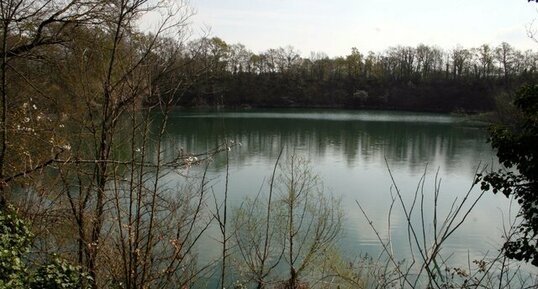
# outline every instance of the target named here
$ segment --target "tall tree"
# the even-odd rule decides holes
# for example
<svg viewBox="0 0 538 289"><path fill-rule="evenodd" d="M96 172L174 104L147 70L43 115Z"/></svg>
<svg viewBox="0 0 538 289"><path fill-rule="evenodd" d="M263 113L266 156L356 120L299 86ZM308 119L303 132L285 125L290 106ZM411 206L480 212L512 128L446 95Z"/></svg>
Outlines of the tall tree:
<svg viewBox="0 0 538 289"><path fill-rule="evenodd" d="M66 42L70 39L71 31L74 27L98 21L95 16L101 14L104 8L103 1L83 1L79 0L63 1L47 1L9 0L0 2L0 18L1 23L0 32L1 59L0 72L0 207L5 204L7 196L5 191L7 182L12 181L15 176L20 176L41 168L52 160L50 156L33 159L31 166L23 167L17 166L7 157L18 155L13 148L18 146L8 141L21 137L31 131L32 127L24 126L25 130L20 129L21 125L14 121L17 117L11 112L16 111L17 101L23 98L17 88L13 86L14 76L20 77L33 90L31 94L42 96L41 88L25 76L24 72L20 72L15 62L16 60L32 58L30 55L35 53L37 49L61 44ZM27 106L33 107L35 103L26 102ZM22 151L28 152L28 148L18 148ZM28 120L28 116L24 116L22 120Z"/></svg>
<svg viewBox="0 0 538 289"><path fill-rule="evenodd" d="M501 66L502 72L502 77L506 83L511 75L513 69L515 57L515 53L513 48L507 43L503 41L495 50L495 57L498 62Z"/></svg>

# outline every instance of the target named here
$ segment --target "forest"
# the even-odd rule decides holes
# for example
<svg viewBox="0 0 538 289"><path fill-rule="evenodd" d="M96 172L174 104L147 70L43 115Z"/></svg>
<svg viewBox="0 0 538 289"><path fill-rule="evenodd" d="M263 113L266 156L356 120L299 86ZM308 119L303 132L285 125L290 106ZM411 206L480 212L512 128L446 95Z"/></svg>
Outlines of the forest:
<svg viewBox="0 0 538 289"><path fill-rule="evenodd" d="M321 52L317 53L312 52L309 57L302 57L300 52L290 46L272 49L256 54L241 44L228 44L218 37L206 38L187 43L187 51L195 51L200 54L189 54L188 59L196 55L200 62L192 61L188 68L191 74L198 67L206 67L196 83L186 91L179 100L180 104L186 106L278 107L335 107L447 112L481 112L495 110L495 97L524 83L529 83L535 80L538 55L533 50L520 51L505 42L494 47L487 44L473 48L456 47L450 50L421 44L416 47L391 47L382 52L362 54L357 48L352 48L349 55L331 58Z"/></svg>

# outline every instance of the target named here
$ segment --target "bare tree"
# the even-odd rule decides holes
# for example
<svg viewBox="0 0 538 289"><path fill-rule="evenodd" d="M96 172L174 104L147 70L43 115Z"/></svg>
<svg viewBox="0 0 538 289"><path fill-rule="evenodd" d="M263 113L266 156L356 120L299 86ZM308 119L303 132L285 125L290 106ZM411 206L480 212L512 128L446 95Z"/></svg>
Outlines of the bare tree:
<svg viewBox="0 0 538 289"><path fill-rule="evenodd" d="M280 172L276 170L276 165L270 183L268 200L265 202L258 197L251 201L245 202L235 216L236 240L240 253L241 260L246 264L246 270L256 284L257 288L264 288L272 282L277 282L286 288L298 288L307 281L306 274L316 272L314 268L320 261L325 260L324 256L333 245L341 229L342 213L338 200L324 192L317 176L311 172L307 162L294 154L285 163L279 166ZM279 274L274 270L279 265L288 267L288 273L284 281L279 281ZM261 214L264 206L266 211L265 215ZM273 195L273 188L277 194Z"/></svg>
<svg viewBox="0 0 538 289"><path fill-rule="evenodd" d="M289 277L287 281L287 288L300 288L300 278L334 243L341 229L342 214L338 201L322 190L318 177L311 172L306 161L296 155L292 155L285 166L279 180L280 201L283 205L283 216L285 224L285 260L289 268Z"/></svg>
<svg viewBox="0 0 538 289"><path fill-rule="evenodd" d="M535 276L525 274L517 264L510 264L501 251L473 260L469 256L467 264L449 264L447 255L442 252L445 245L452 235L462 227L484 194L483 190L476 193L474 189L478 179L474 178L473 183L460 199L455 199L451 202L447 213L441 213L440 202L440 195L441 181L436 173L431 195L433 203L428 204L426 200L428 194L425 188L426 177L426 169L420 180L410 202L404 201L403 193L398 186L389 167L388 171L392 181L391 190L392 201L387 218L388 231L392 220L392 212L399 206L403 213L408 230L408 244L410 251L410 255L406 261L399 260L392 248L392 242L389 231L388 239L381 237L381 233L364 208L364 202L357 201L358 206L376 235L382 247L382 251L378 260L383 261L382 256L386 257L385 270L379 275L373 277L372 282L374 287L383 289L387 286L440 288L531 288L535 282ZM512 220L505 229L505 237L510 240L516 220ZM479 166L475 172L481 171ZM429 231L428 226L434 230Z"/></svg>
<svg viewBox="0 0 538 289"><path fill-rule="evenodd" d="M41 52L49 47L57 46L68 41L74 27L95 22L104 7L102 1L82 1L78 0L64 1L49 1L7 0L0 2L1 40L0 91L1 96L0 131L0 203L5 204L7 196L5 190L8 183L20 177L49 165L58 154L36 156L30 153L30 148L20 147L21 143L14 144L9 141L15 139L32 139L37 140L51 136L43 137L34 123L30 125L32 118L24 113L24 109L37 106L30 95L48 98L53 97L42 92L42 87L27 74L28 70L23 66L18 65L22 59L26 60L39 58L38 47ZM22 158L29 162L23 165L17 165L14 161ZM16 84L23 84L31 89L20 91L21 86ZM62 148L54 142L50 142L56 150ZM38 64L34 61L26 64ZM26 104L21 109L20 103Z"/></svg>
<svg viewBox="0 0 538 289"><path fill-rule="evenodd" d="M161 144L165 131L169 112L188 84L180 72L185 63L180 61L183 47L181 43L188 31L184 28L192 12L184 2L134 0L116 1L21 1L1 1L3 38L2 59L2 108L0 170L3 201L5 185L16 178L27 179L30 173L39 172L42 180L47 179L45 169L52 168L61 183L47 182L48 193L41 195L41 200L43 215L49 216L35 223L49 233L74 234L74 259L88 270L92 278L91 287L95 288L112 284L125 288L180 287L192 281L204 268L194 267L193 247L212 219L204 213L207 181L203 177L199 187L188 190L167 190L162 178L184 168L201 163L206 158L224 149L223 147L196 156L179 150L172 158L165 158ZM30 149L17 149L28 155L29 164L16 167L16 144L7 141L15 139L12 132L31 136L24 143L30 147L32 139L45 139L47 146ZM151 11L164 16L151 34L138 30L138 20ZM44 100L40 102L20 101L21 93L15 86L14 79L28 84L32 90L25 95L38 95ZM47 91L41 88L32 69L21 70L19 66L23 68L31 64L42 64L32 68L49 74ZM46 106L46 113L27 116L21 112L37 110L36 106ZM37 131L35 124L40 118L46 120L49 128ZM28 124L18 129L10 121L17 118ZM31 191L38 187L38 177L28 187ZM19 104L21 113L10 113Z"/></svg>
<svg viewBox="0 0 538 289"><path fill-rule="evenodd" d="M284 149L281 149L274 166L269 185L269 189L267 201L262 200L259 193L254 199L247 199L234 213L234 234L235 240L240 256L240 262L245 264L246 268L241 270L246 272L250 279L254 281L257 289L265 288L270 281L269 278L272 272L281 261L284 253L284 247L279 248L278 243L279 233L279 228L275 226L278 222L273 211L275 208L274 193L275 181L278 165Z"/></svg>

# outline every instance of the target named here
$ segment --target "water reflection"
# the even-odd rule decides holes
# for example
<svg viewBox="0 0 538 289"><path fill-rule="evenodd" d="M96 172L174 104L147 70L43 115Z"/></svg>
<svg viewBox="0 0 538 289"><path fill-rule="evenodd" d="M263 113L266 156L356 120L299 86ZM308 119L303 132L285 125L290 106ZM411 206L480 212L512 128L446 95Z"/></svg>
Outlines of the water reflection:
<svg viewBox="0 0 538 289"><path fill-rule="evenodd" d="M230 201L237 206L245 197L256 194L269 174L282 146L310 159L314 170L324 181L327 190L342 197L346 218L345 233L342 239L342 250L348 253L367 253L374 254L380 251L379 241L358 209L355 200L360 201L365 207L384 238L388 238L389 232L399 255L405 258L409 253L406 218L400 209L393 212L390 231L387 225L391 183L387 165L390 167L406 202L411 202L420 176L426 171L428 178L425 184L427 194L435 185L435 173L442 180L439 215L446 214L455 197L461 198L471 184L479 163L495 165L495 157L486 141L486 134L483 129L466 123L463 119L446 115L385 112L347 112L323 111L315 112L293 111L263 111L259 112L178 112L171 117L164 143L164 152L171 156L181 149L191 152L203 152L215 147L225 140L233 140L242 144L230 153ZM469 252L474 256L483 256L486 250L496 250L501 242L502 215L499 211L507 212L508 203L503 197L487 194L475 209L469 220L447 245L448 250L453 250L453 259L466 262ZM222 180L226 162L225 153L217 156L210 168L216 192L222 191ZM428 221L432 218L433 198L427 195L425 216ZM425 229L432 230L430 222Z"/></svg>
<svg viewBox="0 0 538 289"><path fill-rule="evenodd" d="M421 171L425 163L433 163L444 168L449 172L462 169L460 159L481 160L492 152L485 142L486 135L482 130L459 123L457 118L446 116L373 112L359 113L328 113L328 117L318 113L307 114L303 113L260 113L205 113L197 115L178 113L170 121L166 144L166 151L172 154L180 148L193 152L206 151L226 139L242 143L232 161L238 165L244 164L254 157L273 160L282 146L292 147L307 154L314 160L331 157L343 160L351 167L356 166L358 162L376 163L386 158L395 166ZM217 162L221 167L225 163Z"/></svg>

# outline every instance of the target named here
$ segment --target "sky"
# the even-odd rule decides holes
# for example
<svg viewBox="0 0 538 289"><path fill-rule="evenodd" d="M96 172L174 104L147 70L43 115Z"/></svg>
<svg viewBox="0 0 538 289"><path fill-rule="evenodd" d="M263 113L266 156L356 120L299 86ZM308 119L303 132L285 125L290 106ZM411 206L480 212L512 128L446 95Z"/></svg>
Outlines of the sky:
<svg viewBox="0 0 538 289"><path fill-rule="evenodd" d="M530 49L538 50L538 43L528 37L529 25L538 31L538 4L524 0L447 0L443 1L423 0L398 1L394 0L332 0L328 1L312 0L191 0L190 4L196 12L191 21L194 35L202 35L208 31L210 36L220 37L229 44L241 43L254 52L258 53L266 50L290 45L299 50L303 56L308 56L312 52L323 52L331 57L348 55L354 46L364 53L369 51L380 52L392 46L403 45L415 46L419 44L434 45L448 50L459 45L468 48L488 44L495 46L504 41L521 50Z"/></svg>

